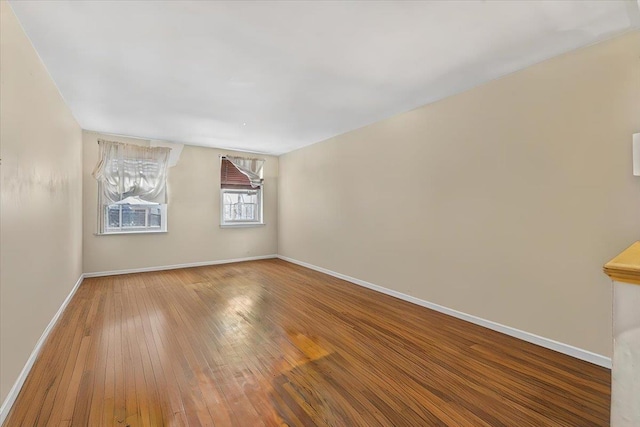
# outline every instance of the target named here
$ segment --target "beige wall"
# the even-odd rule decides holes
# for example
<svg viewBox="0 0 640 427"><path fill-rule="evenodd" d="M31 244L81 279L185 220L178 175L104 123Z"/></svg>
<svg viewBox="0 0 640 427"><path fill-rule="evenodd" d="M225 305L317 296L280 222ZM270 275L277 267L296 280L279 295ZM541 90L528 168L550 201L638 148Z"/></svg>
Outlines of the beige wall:
<svg viewBox="0 0 640 427"><path fill-rule="evenodd" d="M640 130L640 32L634 32L545 62L458 95L287 154L280 157L279 216L279 254L287 256L477 316L608 356L612 346L611 284L600 268L606 261L640 237L640 179L631 175L631 135Z"/></svg>
<svg viewBox="0 0 640 427"><path fill-rule="evenodd" d="M232 151L184 145L178 164L169 170L168 185L168 232L160 234L144 234L97 236L97 181L90 175L98 160L98 147L97 142L98 138L147 145L148 141L113 136L83 131L84 155L83 166L84 194L84 272L87 273L232 259L277 254L277 197L278 157L258 156L266 159L264 171L264 219L267 225L248 228L220 228L220 167L219 155L224 154L235 154Z"/></svg>
<svg viewBox="0 0 640 427"><path fill-rule="evenodd" d="M4 400L25 364L37 341L82 273L82 228L81 129L76 122L7 3L2 1L0 5L0 154L2 159L1 176L0 241L0 401Z"/></svg>

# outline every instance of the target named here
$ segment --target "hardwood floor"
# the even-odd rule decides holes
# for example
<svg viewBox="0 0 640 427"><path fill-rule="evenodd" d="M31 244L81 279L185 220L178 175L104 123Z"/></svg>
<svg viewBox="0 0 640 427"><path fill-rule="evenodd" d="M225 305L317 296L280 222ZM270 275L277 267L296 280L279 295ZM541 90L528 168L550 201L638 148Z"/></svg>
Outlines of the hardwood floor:
<svg viewBox="0 0 640 427"><path fill-rule="evenodd" d="M7 420L5 426L206 426L527 426L607 426L609 421L610 371L448 316L279 260L266 260L226 265L86 279L56 326L29 376Z"/></svg>

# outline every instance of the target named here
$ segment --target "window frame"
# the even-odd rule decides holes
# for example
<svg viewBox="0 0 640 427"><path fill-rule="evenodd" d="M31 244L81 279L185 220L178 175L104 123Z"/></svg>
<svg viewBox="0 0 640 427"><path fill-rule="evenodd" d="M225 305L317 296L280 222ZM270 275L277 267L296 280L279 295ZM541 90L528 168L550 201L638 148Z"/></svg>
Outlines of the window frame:
<svg viewBox="0 0 640 427"><path fill-rule="evenodd" d="M220 187L220 227L224 228L243 227L252 227L265 225L264 221L263 202L263 186L262 186L251 189L245 188L228 188ZM256 192L258 201L258 219L249 221L247 220L225 220L225 208L224 197L226 193L247 193L250 192Z"/></svg>

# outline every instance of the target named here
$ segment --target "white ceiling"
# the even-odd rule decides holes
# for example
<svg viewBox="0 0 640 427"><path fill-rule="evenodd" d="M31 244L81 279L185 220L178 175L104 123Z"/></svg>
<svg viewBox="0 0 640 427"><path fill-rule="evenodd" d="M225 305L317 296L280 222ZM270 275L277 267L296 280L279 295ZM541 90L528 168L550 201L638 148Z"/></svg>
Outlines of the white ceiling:
<svg viewBox="0 0 640 427"><path fill-rule="evenodd" d="M453 94L559 54L595 42L640 25L638 1L522 1L406 2L396 1L358 2L335 1L301 2L109 1L15 1L10 3L80 125L88 130L249 151L278 154L311 144Z"/></svg>

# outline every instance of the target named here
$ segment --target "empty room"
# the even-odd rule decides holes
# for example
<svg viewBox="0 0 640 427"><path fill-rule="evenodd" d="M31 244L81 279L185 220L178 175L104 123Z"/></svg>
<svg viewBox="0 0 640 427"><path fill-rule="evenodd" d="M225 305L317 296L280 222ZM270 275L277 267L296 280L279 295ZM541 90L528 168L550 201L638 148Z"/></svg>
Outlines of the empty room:
<svg viewBox="0 0 640 427"><path fill-rule="evenodd" d="M339 426L640 427L640 0L298 1L0 0L0 426L20 426Z"/></svg>

